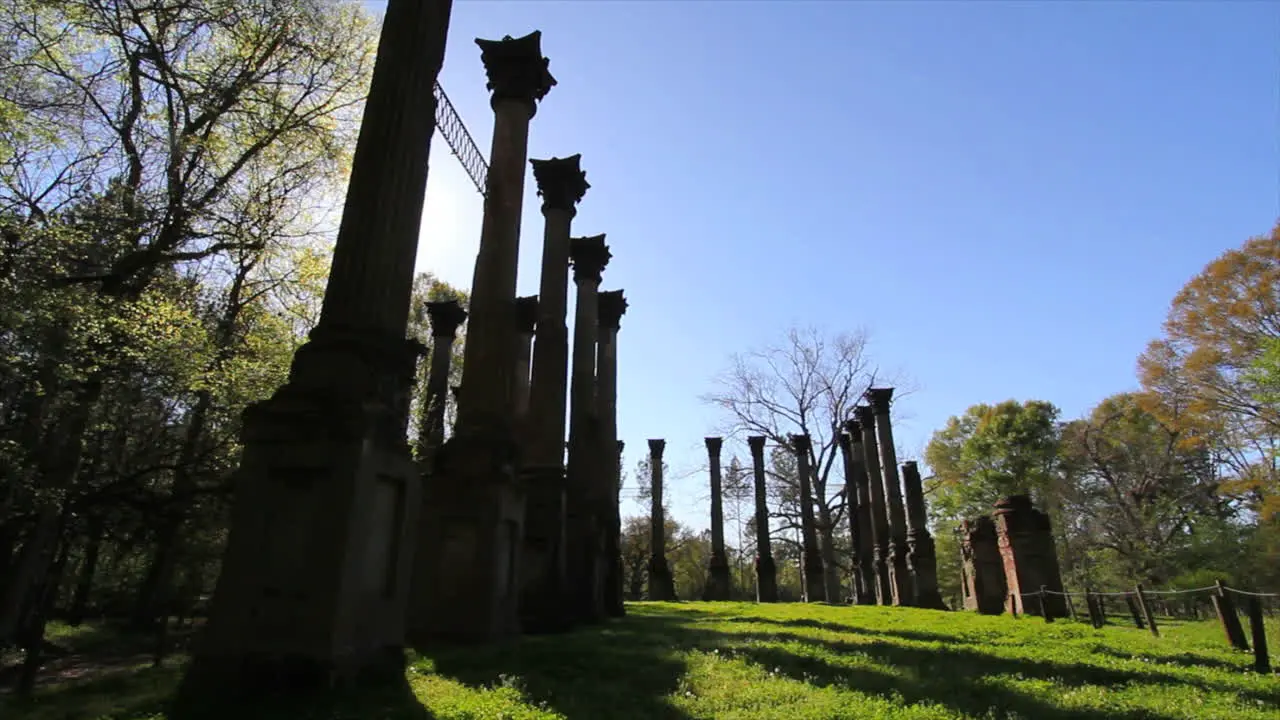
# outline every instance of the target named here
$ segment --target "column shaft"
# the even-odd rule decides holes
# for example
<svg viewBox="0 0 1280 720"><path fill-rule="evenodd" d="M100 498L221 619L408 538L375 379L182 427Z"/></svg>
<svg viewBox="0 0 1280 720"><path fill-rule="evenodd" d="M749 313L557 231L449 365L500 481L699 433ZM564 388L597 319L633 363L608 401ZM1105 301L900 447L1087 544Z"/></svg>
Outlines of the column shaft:
<svg viewBox="0 0 1280 720"><path fill-rule="evenodd" d="M812 486L812 466L810 456L810 438L806 435L792 435L791 439L797 462L797 472L799 477L802 548L806 598L808 602L824 602L828 601L824 579L824 567L816 535L816 525L814 516Z"/></svg>
<svg viewBox="0 0 1280 720"><path fill-rule="evenodd" d="M890 417L890 406L893 388L870 389L867 394L875 413L875 425L881 461L881 468L889 520L889 566L894 605L911 605L913 595L911 579L907 561L908 550L906 532L906 522Z"/></svg>
<svg viewBox="0 0 1280 720"><path fill-rule="evenodd" d="M513 388L513 410L515 418L520 422L522 429L530 407L530 391L531 387L530 370L531 358L536 326L538 303L538 296L527 296L516 299L516 324L517 346L516 360L512 378Z"/></svg>
<svg viewBox="0 0 1280 720"><path fill-rule="evenodd" d="M711 556L709 560L709 576L703 600L729 600L731 591L729 567L725 546L723 521L721 455L722 439L718 437L707 437L705 441L709 462L710 490Z"/></svg>
<svg viewBox="0 0 1280 720"><path fill-rule="evenodd" d="M908 566L911 574L914 606L936 609L946 609L938 590L936 560L936 546L926 524L926 511L922 483L917 463L911 460L902 465L902 476L907 515Z"/></svg>
<svg viewBox="0 0 1280 720"><path fill-rule="evenodd" d="M776 566L772 555L769 516L766 490L764 449L766 438L762 436L752 436L747 439L752 459L753 469L756 538L757 544L756 570L757 580L757 598L759 602L778 602L778 595L776 577Z"/></svg>
<svg viewBox="0 0 1280 720"><path fill-rule="evenodd" d="M648 443L650 451L651 479L651 525L650 532L651 556L648 568L649 578L649 600L658 601L676 601L673 577L665 556L665 519L663 503L663 454L665 447L665 439L649 439Z"/></svg>
<svg viewBox="0 0 1280 720"><path fill-rule="evenodd" d="M597 294L599 331L596 362L596 390L597 414L600 420L599 446L595 456L597 464L596 479L602 486L600 513L603 529L603 553L599 563L601 568L601 592L604 611L607 616L619 617L624 614L621 579L620 541L621 523L619 508L621 444L617 437L617 340L621 318L628 306L622 290L602 293Z"/></svg>
<svg viewBox="0 0 1280 720"><path fill-rule="evenodd" d="M880 605L890 605L893 601L892 585L889 570L889 536L888 513L885 503L884 486L881 480L880 458L876 435L874 410L867 406L860 406L854 409L862 437L864 464L868 478L874 544L873 553L873 563L876 579L876 602Z"/></svg>

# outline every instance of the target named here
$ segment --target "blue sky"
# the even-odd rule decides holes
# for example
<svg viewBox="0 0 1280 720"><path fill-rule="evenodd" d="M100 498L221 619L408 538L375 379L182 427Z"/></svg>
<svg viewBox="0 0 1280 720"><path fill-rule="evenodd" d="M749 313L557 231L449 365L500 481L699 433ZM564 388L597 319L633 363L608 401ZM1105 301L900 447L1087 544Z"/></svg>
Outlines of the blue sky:
<svg viewBox="0 0 1280 720"><path fill-rule="evenodd" d="M441 81L485 152L493 123L475 37L519 36L538 28L558 84L543 102L530 130L532 158L580 153L592 188L580 206L574 234L607 233L615 257L605 274L605 289L624 288L631 303L620 337L619 422L630 470L651 436L667 438L674 512L683 523L706 525L704 437L721 419L698 401L732 353L780 339L793 324L870 332L873 359L912 376L920 390L903 401L906 418L895 428L905 459L919 455L932 432L973 403L1035 398L1053 401L1071 418L1111 393L1136 387L1135 357L1156 333L1174 293L1217 254L1271 228L1280 209L1280 4L1258 2L783 2L570 0L563 2L458 0ZM441 141L433 149L418 265L458 285L469 285L480 230L481 199ZM536 294L542 220L531 176L522 228L520 293Z"/></svg>

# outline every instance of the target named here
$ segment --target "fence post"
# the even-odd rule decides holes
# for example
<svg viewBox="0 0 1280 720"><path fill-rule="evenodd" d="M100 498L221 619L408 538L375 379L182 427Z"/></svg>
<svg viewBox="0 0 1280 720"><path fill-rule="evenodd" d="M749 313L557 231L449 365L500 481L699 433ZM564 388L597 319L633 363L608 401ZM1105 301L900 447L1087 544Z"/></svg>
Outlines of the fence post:
<svg viewBox="0 0 1280 720"><path fill-rule="evenodd" d="M1136 601L1132 595L1127 594L1123 596L1136 628L1141 629L1145 628L1142 615Z"/></svg>
<svg viewBox="0 0 1280 720"><path fill-rule="evenodd" d="M1012 616L1015 620L1019 615L1018 609L1019 601L1019 595L1015 593L1010 593L1009 600L1010 608Z"/></svg>
<svg viewBox="0 0 1280 720"><path fill-rule="evenodd" d="M1138 605L1148 625L1148 627L1153 636L1159 637L1159 631L1155 620L1150 610L1141 584L1137 584L1135 587L1136 596Z"/></svg>
<svg viewBox="0 0 1280 720"><path fill-rule="evenodd" d="M1260 673L1270 673L1271 669L1264 624L1264 618L1260 598L1251 595L1248 599L1248 608L1255 659L1255 670Z"/></svg>
<svg viewBox="0 0 1280 720"><path fill-rule="evenodd" d="M1078 622L1077 613L1073 603L1071 593L1064 588L1064 597L1068 612L1072 622Z"/></svg>
<svg viewBox="0 0 1280 720"><path fill-rule="evenodd" d="M1105 621L1102 611L1101 598L1094 594L1091 589L1086 588L1085 596L1086 598L1086 606L1092 626L1096 629L1100 629L1104 625Z"/></svg>
<svg viewBox="0 0 1280 720"><path fill-rule="evenodd" d="M1048 610L1047 603L1047 586L1041 584L1038 597L1039 607L1040 613L1046 624L1053 622L1053 619Z"/></svg>
<svg viewBox="0 0 1280 720"><path fill-rule="evenodd" d="M1230 646L1241 651L1249 651L1250 647L1247 641L1233 600L1222 580L1217 580L1215 589L1210 596L1215 610Z"/></svg>

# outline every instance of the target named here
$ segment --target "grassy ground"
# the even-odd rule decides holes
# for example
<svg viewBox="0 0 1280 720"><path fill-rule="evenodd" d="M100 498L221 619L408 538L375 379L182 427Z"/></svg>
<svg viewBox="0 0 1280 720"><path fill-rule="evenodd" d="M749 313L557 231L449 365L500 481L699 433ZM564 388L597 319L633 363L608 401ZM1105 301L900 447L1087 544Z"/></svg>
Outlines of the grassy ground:
<svg viewBox="0 0 1280 720"><path fill-rule="evenodd" d="M1280 718L1280 676L1263 677L1248 670L1252 656L1227 649L1216 624L1164 622L1160 639L1120 623L1097 631L1083 624L904 609L722 603L637 603L624 620L562 636L526 638L507 648L439 650L412 659L405 686L372 693L339 693L302 705L271 704L232 717L491 720L738 719L835 720L841 718L989 718L1056 719ZM0 718L40 720L157 719L181 672L181 660L158 670L126 654L87 678L52 674L29 704L0 698ZM61 629L60 640L74 644L75 637Z"/></svg>

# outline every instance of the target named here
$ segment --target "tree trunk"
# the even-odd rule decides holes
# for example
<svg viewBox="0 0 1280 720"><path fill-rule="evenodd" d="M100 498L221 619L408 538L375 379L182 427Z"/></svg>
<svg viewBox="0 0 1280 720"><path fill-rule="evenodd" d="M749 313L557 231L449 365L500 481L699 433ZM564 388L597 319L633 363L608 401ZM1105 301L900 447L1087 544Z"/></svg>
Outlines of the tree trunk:
<svg viewBox="0 0 1280 720"><path fill-rule="evenodd" d="M83 558L79 568L76 585L68 614L68 622L73 626L79 626L83 621L92 589L92 585L99 561L103 531L101 516L94 515L89 518L88 536L84 550Z"/></svg>
<svg viewBox="0 0 1280 720"><path fill-rule="evenodd" d="M827 601L831 603L840 603L842 594L839 570L836 558L832 517L830 510L825 502L819 501L817 505L818 509L818 530L819 548L823 561L823 580Z"/></svg>

